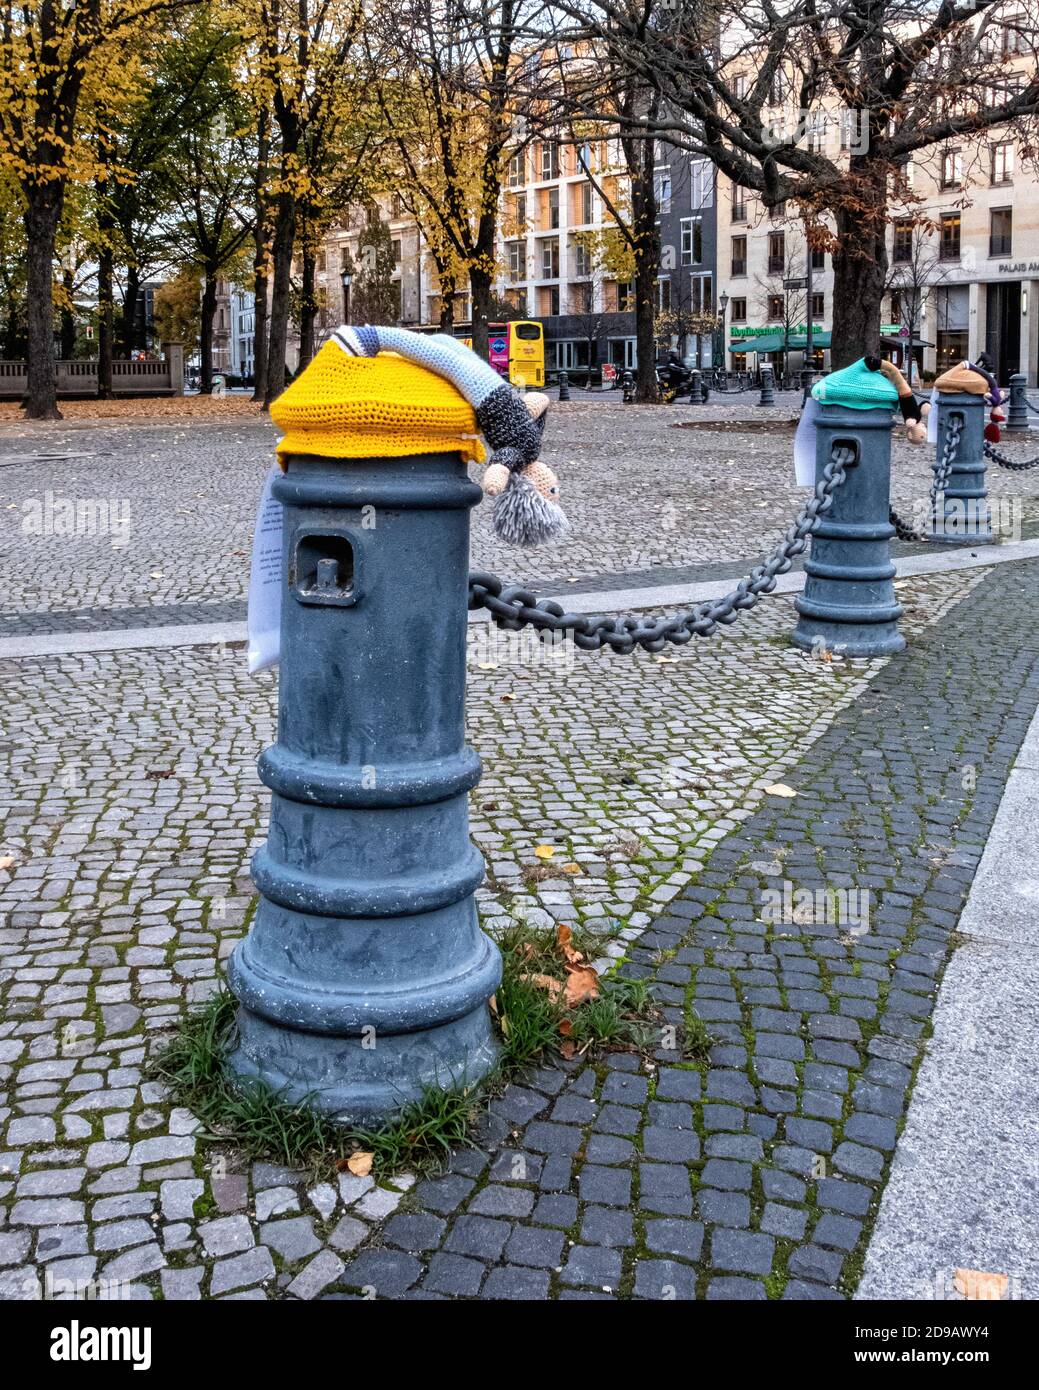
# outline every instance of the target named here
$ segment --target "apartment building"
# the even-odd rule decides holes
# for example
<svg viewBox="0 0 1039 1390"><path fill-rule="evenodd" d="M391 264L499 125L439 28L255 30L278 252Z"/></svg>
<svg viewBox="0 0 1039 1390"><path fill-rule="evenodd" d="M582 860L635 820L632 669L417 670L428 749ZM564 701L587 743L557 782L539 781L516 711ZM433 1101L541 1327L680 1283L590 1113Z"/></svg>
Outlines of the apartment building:
<svg viewBox="0 0 1039 1390"><path fill-rule="evenodd" d="M631 304L633 286L610 269L611 256L603 253L605 237L614 223L611 206L623 215L627 204L627 180L616 140L585 141L582 145L546 136L517 151L510 160L504 196L500 259L503 269L498 291L523 315L544 323L547 371L566 370L579 376L608 363L621 371L636 366L635 322ZM710 166L658 142L655 184L661 242L658 309L671 310L680 321L711 310L714 302L714 183ZM697 356L696 339L684 346Z"/></svg>
<svg viewBox="0 0 1039 1390"><path fill-rule="evenodd" d="M1036 385L1039 339L1039 170L1020 133L1008 127L918 153L902 170L911 195L890 208L887 289L882 309L882 345L893 361L922 375L937 375L957 361L988 351L1003 381L1020 370ZM765 209L753 194L718 175L719 254L718 289L725 311L726 365L737 370L766 362L795 371L806 364L807 322L812 320L815 368L828 367L833 311L833 276L830 256L817 248L809 252L803 224L792 208ZM855 113L823 111L806 118L801 139L810 147L837 158L854 137ZM1006 74L988 97L993 104L1025 80L1033 56L1011 48L1004 54Z"/></svg>

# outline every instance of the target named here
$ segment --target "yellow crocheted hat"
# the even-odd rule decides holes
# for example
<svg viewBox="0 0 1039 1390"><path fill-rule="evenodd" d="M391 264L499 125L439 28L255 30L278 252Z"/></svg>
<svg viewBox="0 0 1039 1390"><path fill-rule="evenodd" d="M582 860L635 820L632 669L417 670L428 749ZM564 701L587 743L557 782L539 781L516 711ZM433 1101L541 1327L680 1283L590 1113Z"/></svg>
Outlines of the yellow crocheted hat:
<svg viewBox="0 0 1039 1390"><path fill-rule="evenodd" d="M983 395L990 389L984 376L961 363L942 374L934 381L934 389L944 393L963 393Z"/></svg>
<svg viewBox="0 0 1039 1390"><path fill-rule="evenodd" d="M368 358L349 356L331 341L325 343L306 369L271 405L271 417L284 433L276 448L280 458L293 453L345 459L401 456L426 453L458 452L467 460L482 462L485 456L473 408L449 381L391 352Z"/></svg>

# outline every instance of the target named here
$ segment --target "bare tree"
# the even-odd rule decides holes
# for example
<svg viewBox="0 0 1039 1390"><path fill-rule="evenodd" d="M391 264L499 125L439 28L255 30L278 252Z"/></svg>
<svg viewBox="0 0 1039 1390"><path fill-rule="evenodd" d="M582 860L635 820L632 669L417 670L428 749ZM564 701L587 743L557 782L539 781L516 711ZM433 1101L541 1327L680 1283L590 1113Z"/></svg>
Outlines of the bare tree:
<svg viewBox="0 0 1039 1390"><path fill-rule="evenodd" d="M736 183L759 194L768 209L791 199L832 254L834 270L833 362L836 367L879 349L880 313L888 264L885 234L890 203L905 191L905 165L912 157L1011 123L1028 145L1039 113L1039 8L1016 0L943 0L932 6L913 0L742 0L642 0L556 0L557 41L585 42L631 72L632 80L651 86L661 100L628 116L645 136L660 135L712 162Z"/></svg>
<svg viewBox="0 0 1039 1390"><path fill-rule="evenodd" d="M901 337L905 339L907 350L907 379L912 385L915 360L913 346L921 330L925 303L929 291L948 281L948 272L932 239L935 228L932 220L913 221L908 230L908 245L896 244L892 263L888 271L885 285L894 305Z"/></svg>

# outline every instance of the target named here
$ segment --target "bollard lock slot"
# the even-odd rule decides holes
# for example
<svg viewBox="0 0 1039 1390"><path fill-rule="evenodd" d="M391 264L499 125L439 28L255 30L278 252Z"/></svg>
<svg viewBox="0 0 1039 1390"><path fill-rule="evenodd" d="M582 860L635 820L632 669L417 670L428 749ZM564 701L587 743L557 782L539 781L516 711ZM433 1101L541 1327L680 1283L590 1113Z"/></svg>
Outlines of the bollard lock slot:
<svg viewBox="0 0 1039 1390"><path fill-rule="evenodd" d="M359 595L356 583L355 550L350 538L341 532L307 532L297 536L288 584L299 602L319 605L346 606L355 603Z"/></svg>
<svg viewBox="0 0 1039 1390"><path fill-rule="evenodd" d="M854 438L837 438L835 437L832 442L833 448L846 448L851 450L853 455L851 459L845 466L846 468L858 465L860 461L860 442Z"/></svg>

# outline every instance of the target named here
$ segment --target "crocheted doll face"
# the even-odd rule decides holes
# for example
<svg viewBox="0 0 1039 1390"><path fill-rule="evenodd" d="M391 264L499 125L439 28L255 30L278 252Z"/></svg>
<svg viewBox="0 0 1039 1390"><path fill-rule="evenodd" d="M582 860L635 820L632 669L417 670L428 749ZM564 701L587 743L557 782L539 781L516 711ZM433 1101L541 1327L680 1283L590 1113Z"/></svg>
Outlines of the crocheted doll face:
<svg viewBox="0 0 1039 1390"><path fill-rule="evenodd" d="M496 447L484 475L483 488L486 495L494 499L493 527L500 538L511 544L527 546L563 537L569 533L569 525L559 503L560 492L557 474L538 458L549 398L540 393L528 393L521 398L510 392L509 397L496 393L495 410L501 412L503 419L489 418L491 413L478 411L476 415L490 444L509 439ZM517 412L526 414L527 425L518 424Z"/></svg>

